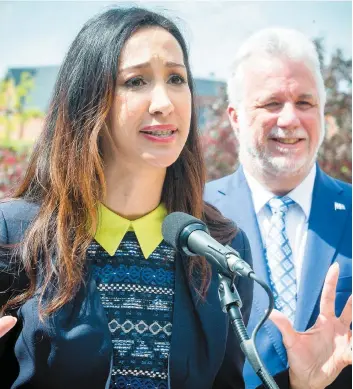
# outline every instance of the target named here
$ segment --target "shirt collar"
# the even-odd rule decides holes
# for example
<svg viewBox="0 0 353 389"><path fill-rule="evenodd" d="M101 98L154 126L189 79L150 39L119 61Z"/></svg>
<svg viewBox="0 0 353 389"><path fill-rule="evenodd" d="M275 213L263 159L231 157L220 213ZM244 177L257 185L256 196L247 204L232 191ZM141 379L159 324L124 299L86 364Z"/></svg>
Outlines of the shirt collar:
<svg viewBox="0 0 353 389"><path fill-rule="evenodd" d="M109 209L100 203L98 209L99 221L96 233L94 237L97 242L108 252L110 256L114 255L122 240L128 230L133 230L135 233L145 259L147 259L163 240L162 231L162 223L167 213L165 206L161 203L158 207L148 214L138 219L131 221L122 217Z"/></svg>
<svg viewBox="0 0 353 389"><path fill-rule="evenodd" d="M301 183L290 192L286 195L294 201L300 206L304 213L307 221L309 218L311 207L312 200L312 196L316 173L316 165L315 163L309 173ZM269 191L263 186L247 171L243 169L248 184L251 191L254 207L255 213L258 214L270 199L275 196L274 194Z"/></svg>

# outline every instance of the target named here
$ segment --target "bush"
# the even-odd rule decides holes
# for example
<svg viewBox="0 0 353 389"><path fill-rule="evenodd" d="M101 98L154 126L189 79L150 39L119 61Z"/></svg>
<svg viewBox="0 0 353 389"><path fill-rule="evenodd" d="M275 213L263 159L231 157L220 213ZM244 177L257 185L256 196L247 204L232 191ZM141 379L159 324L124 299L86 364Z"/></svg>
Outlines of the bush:
<svg viewBox="0 0 353 389"><path fill-rule="evenodd" d="M331 176L350 183L352 182L352 132L340 131L324 141L319 151L318 162L322 169Z"/></svg>
<svg viewBox="0 0 353 389"><path fill-rule="evenodd" d="M31 147L26 147L18 149L9 147L0 146L0 198L8 197L23 178L25 171L27 169Z"/></svg>

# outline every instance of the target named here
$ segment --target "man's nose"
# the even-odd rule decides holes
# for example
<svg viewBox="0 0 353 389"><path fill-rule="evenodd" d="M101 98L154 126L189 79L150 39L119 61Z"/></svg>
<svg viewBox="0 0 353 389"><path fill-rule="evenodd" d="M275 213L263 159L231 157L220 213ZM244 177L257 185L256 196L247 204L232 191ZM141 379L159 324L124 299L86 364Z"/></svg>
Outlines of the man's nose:
<svg viewBox="0 0 353 389"><path fill-rule="evenodd" d="M156 85L151 93L151 100L149 109L149 113L153 115L159 114L163 116L168 116L174 110L174 106L168 93L167 86Z"/></svg>
<svg viewBox="0 0 353 389"><path fill-rule="evenodd" d="M299 127L300 125L300 119L299 119L297 110L294 104L290 103L285 103L282 108L279 114L277 122L278 127L291 129L295 129Z"/></svg>

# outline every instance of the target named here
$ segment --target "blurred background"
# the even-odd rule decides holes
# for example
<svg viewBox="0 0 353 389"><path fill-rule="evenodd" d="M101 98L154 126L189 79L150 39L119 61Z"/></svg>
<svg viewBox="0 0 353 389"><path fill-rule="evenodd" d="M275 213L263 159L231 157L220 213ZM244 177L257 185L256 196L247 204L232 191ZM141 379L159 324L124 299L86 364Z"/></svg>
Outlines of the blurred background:
<svg viewBox="0 0 353 389"><path fill-rule="evenodd" d="M237 166L237 142L229 124L226 113L227 101L225 89L230 66L234 56L242 41L258 29L275 26L295 28L309 36L315 43L319 53L328 96L325 113L326 137L319 154L319 163L327 173L350 183L352 178L352 17L352 2L345 1L241 1L133 2L48 1L44 2L28 1L0 1L0 198L7 196L24 174L33 145L41 130L58 70L70 44L85 22L92 16L113 6L123 6L140 5L162 13L174 20L181 29L189 45L192 70L195 77L199 124L207 167L208 180L217 178L233 172Z"/></svg>

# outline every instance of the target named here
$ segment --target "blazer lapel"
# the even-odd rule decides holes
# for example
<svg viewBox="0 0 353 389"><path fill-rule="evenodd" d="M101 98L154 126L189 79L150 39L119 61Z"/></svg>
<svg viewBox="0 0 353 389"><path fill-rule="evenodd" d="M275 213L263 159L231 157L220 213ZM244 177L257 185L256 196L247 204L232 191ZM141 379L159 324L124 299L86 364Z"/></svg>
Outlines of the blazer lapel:
<svg viewBox="0 0 353 389"><path fill-rule="evenodd" d="M240 228L245 231L250 243L253 261L253 268L256 274L270 286L270 283L261 235L254 209L251 192L246 180L242 167L241 167L231 176L231 180L219 189L219 197L214 204L221 211L223 215L235 221ZM256 282L254 285L254 293L253 306L250 321L258 322L268 308L268 298L266 293ZM282 343L282 338L278 329L271 321L267 320L264 325L264 327L283 363L286 364L287 359L285 349Z"/></svg>
<svg viewBox="0 0 353 389"><path fill-rule="evenodd" d="M342 191L341 187L318 168L314 186L311 210L309 220L307 241L302 269L300 286L298 291L297 308L295 326L298 331L305 331L315 306L320 296L325 277L329 267L333 261L334 255L346 221L350 213L348 211L351 205L343 202L341 195ZM343 205L344 209L337 209L337 204Z"/></svg>
<svg viewBox="0 0 353 389"><path fill-rule="evenodd" d="M174 299L173 322L171 343L169 360L168 363L169 377L170 379L169 388L177 388L183 386L188 374L188 361L191 351L188 346L192 343L191 334L189 316L184 319L185 313L189 312L190 307L190 300L186 277L184 272L181 255L177 254L175 257L175 292Z"/></svg>
<svg viewBox="0 0 353 389"><path fill-rule="evenodd" d="M217 292L218 280L216 272L213 272L212 279L208 292L207 298L205 302L201 301L194 288L187 279L187 257L180 255L176 255L175 291L173 321L173 328L171 344L171 351L169 364L170 374L171 388L181 388L190 389L194 387L195 381L195 377L200 377L202 371L212 366L219 356L217 353L218 347L226 342L226 332L224 329L227 325L227 315L222 312ZM204 373L206 377L208 373Z"/></svg>

